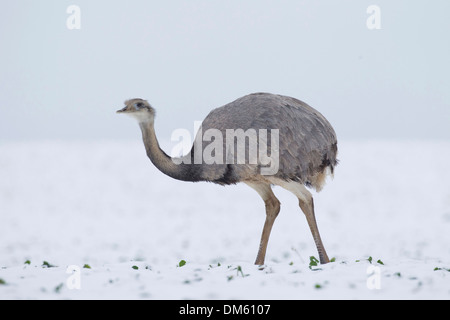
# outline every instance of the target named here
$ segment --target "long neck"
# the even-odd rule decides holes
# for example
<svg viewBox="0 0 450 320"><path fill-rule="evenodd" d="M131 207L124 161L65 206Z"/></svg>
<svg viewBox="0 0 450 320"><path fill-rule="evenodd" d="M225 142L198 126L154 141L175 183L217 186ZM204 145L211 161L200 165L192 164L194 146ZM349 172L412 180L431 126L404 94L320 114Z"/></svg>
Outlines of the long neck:
<svg viewBox="0 0 450 320"><path fill-rule="evenodd" d="M157 140L154 128L154 121L147 121L145 122L140 122L139 124L142 132L143 140L146 150L147 155L155 166L162 172L167 175L173 178L178 180L189 181L198 181L198 180L192 171L193 167L188 164L180 163L179 158L173 159L169 156L161 149Z"/></svg>

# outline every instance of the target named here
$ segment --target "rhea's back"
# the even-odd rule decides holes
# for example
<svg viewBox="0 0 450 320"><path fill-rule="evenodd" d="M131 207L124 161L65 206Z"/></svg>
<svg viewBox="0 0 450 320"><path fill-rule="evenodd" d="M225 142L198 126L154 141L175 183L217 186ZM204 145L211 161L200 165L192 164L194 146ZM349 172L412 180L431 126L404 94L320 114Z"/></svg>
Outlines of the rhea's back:
<svg viewBox="0 0 450 320"><path fill-rule="evenodd" d="M315 182L316 176L321 173L328 167L332 173L337 162L336 158L337 152L337 140L336 135L332 127L322 114L305 103L295 98L267 93L254 93L240 98L230 103L211 111L202 123L202 134L209 129L220 130L225 138L227 129L241 129L245 131L249 129L266 129L270 136L271 129L279 129L279 165L274 177L286 180L292 180L316 187ZM202 174L205 179L212 181L222 178L225 174L231 177L231 183L244 180L248 177L253 176L258 165L243 165L235 164L231 167L225 163L210 165L209 169L206 165ZM268 139L268 154L272 153L270 139ZM224 138L223 145L223 152L225 153L226 143ZM202 151L209 144L204 141Z"/></svg>

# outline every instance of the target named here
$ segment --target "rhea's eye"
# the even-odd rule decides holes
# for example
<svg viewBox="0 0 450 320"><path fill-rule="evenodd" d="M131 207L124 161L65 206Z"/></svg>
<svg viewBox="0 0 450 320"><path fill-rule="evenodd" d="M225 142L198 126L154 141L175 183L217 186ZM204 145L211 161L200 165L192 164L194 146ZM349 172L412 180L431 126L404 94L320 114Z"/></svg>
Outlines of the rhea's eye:
<svg viewBox="0 0 450 320"><path fill-rule="evenodd" d="M137 108L143 108L144 106L145 105L141 102L138 102L134 104L134 107Z"/></svg>

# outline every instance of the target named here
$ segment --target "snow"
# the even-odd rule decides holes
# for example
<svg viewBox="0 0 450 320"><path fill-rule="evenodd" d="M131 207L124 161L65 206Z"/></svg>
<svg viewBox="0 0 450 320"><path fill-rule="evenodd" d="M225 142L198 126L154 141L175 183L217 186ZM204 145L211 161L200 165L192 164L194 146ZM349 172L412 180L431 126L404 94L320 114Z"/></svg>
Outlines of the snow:
<svg viewBox="0 0 450 320"><path fill-rule="evenodd" d="M334 263L309 267L310 257L318 255L305 219L294 196L277 186L273 189L283 205L272 231L264 267L253 266L264 221L264 204L255 191L244 185L222 187L209 183L190 183L173 180L159 172L146 157L141 141L98 141L92 142L40 141L32 142L0 143L0 299L450 299L450 197L448 161L450 157L450 143L445 141L340 141L339 160L334 179L329 181L321 193L313 193L318 224L328 255L336 258ZM72 274L68 266L79 266L79 272ZM79 290L70 285L74 279L79 280ZM55 267L42 267L43 261L47 261ZM186 265L178 267L179 260L186 260Z"/></svg>

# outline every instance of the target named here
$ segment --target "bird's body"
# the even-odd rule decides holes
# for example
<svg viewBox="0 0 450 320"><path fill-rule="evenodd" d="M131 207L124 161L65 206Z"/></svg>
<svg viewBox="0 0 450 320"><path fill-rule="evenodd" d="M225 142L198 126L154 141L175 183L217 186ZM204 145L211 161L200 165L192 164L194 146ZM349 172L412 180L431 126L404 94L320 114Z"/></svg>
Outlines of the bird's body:
<svg viewBox="0 0 450 320"><path fill-rule="evenodd" d="M265 93L256 93L247 95L221 107L212 110L204 120L201 127L203 133L210 129L220 130L223 136L226 137L226 130L239 129L246 131L250 129L261 130L268 130L269 136L272 129L279 129L279 170L270 177L290 181L296 181L313 187L318 190L322 189L323 180L323 173L327 167L332 173L336 164L337 144L336 134L328 121L317 111L301 101L290 97ZM237 164L235 160L235 165L230 166L226 163L215 165L214 170L207 166L201 166L206 169L201 178L226 184L265 178L258 176L258 164ZM224 138L222 154L226 155L226 142ZM207 146L209 142L203 142L203 147ZM269 143L268 154L271 152Z"/></svg>
<svg viewBox="0 0 450 320"><path fill-rule="evenodd" d="M271 190L271 185L278 185L292 192L298 197L300 206L306 216L319 252L322 264L329 261L320 238L315 220L312 195L304 186L308 186L320 191L324 184L327 173L332 173L337 163L337 139L333 128L323 115L302 101L290 97L265 93L255 93L240 98L219 108L212 110L204 120L191 150L187 155L172 159L159 148L153 126L155 110L144 100L134 99L126 101L126 107L118 111L128 113L136 118L140 124L147 153L152 162L163 172L176 179L187 181L207 181L223 185L244 182L258 192L266 204L266 220L256 263L263 264L270 231L274 221L280 209L280 203ZM264 175L262 168L269 164L263 156L271 156L275 169ZM241 132L241 141L232 133ZM243 153L239 159L239 146ZM277 136L270 136L274 131Z"/></svg>

